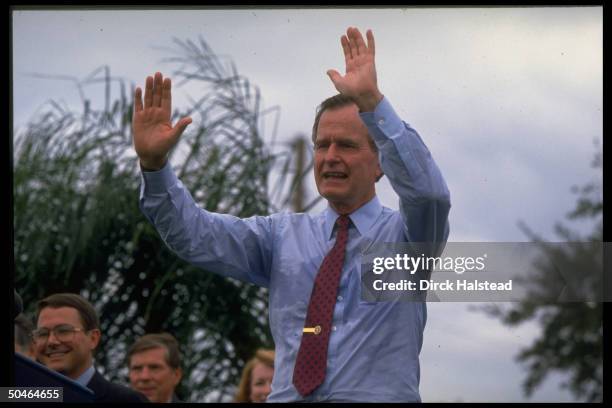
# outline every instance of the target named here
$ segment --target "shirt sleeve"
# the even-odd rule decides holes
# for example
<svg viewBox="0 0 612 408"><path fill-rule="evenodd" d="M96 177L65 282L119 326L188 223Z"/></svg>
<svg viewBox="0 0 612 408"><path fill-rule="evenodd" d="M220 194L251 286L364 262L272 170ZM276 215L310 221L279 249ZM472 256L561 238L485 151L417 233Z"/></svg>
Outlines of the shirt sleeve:
<svg viewBox="0 0 612 408"><path fill-rule="evenodd" d="M194 265L217 274L266 287L269 285L273 242L272 217L258 216L242 219L231 215L209 212L199 207L191 195L167 163L161 170L151 172L143 171L141 177L139 207L145 216L154 226L167 246L181 258Z"/></svg>
<svg viewBox="0 0 612 408"><path fill-rule="evenodd" d="M449 233L448 215L450 210L450 193L439 169L426 146L417 132L397 115L387 98L384 96L373 112L361 112L360 116L366 125L378 148L381 167L399 198L399 206L407 242L431 243L431 253L437 255L442 252Z"/></svg>

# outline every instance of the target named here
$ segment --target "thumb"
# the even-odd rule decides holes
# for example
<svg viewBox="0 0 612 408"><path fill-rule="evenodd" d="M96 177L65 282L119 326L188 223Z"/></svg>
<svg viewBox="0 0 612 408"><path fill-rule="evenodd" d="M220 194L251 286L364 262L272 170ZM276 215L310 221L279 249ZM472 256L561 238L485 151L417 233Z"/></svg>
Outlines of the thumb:
<svg viewBox="0 0 612 408"><path fill-rule="evenodd" d="M331 69L327 71L327 74L336 87L337 87L337 82L341 79L341 75L335 70Z"/></svg>
<svg viewBox="0 0 612 408"><path fill-rule="evenodd" d="M180 119L174 127L173 130L173 137L174 139L178 139L182 134L185 130L188 125L192 123L192 119L189 117L185 117Z"/></svg>

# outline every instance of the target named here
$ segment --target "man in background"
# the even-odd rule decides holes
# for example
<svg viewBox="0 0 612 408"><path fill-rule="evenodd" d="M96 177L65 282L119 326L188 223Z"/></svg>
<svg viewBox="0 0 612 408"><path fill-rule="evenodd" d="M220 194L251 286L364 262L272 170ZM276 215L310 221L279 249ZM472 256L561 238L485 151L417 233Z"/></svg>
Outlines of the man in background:
<svg viewBox="0 0 612 408"><path fill-rule="evenodd" d="M78 294L66 293L60 293L49 296L37 303L37 326L32 335L36 357L44 365L72 379L78 383L92 390L95 394L95 402L147 402L146 398L141 394L127 387L109 382L95 369L93 354L99 343L101 335L99 320L97 313L91 304Z"/></svg>
<svg viewBox="0 0 612 408"><path fill-rule="evenodd" d="M147 334L139 338L130 348L127 356L130 385L133 389L142 393L152 402L160 403L181 402L175 393L176 388L182 377L182 371L180 365L180 352L177 340L170 333L159 333L157 334Z"/></svg>
<svg viewBox="0 0 612 408"><path fill-rule="evenodd" d="M20 313L15 319L14 324L14 340L15 352L18 352L34 360L34 344L32 340L32 331L34 330L34 326L31 320L24 314Z"/></svg>

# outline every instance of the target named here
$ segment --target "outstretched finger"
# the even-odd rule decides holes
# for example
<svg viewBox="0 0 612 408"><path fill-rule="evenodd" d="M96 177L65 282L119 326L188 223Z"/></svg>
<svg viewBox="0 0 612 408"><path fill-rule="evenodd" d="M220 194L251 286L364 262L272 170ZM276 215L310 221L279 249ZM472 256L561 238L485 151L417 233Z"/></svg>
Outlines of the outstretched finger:
<svg viewBox="0 0 612 408"><path fill-rule="evenodd" d="M360 55L365 55L367 52L366 44L365 43L362 35L356 27L353 31L353 40Z"/></svg>
<svg viewBox="0 0 612 408"><path fill-rule="evenodd" d="M368 51L373 55L375 55L375 43L373 34L371 29L368 29L366 33L367 40L368 46Z"/></svg>
<svg viewBox="0 0 612 408"><path fill-rule="evenodd" d="M172 138L176 141L182 134L185 130L188 125L192 123L192 119L189 117L182 117L173 128L172 131Z"/></svg>
<svg viewBox="0 0 612 408"><path fill-rule="evenodd" d="M352 57L348 39L346 35L341 36L341 42L345 58L345 61L348 62Z"/></svg>
<svg viewBox="0 0 612 408"><path fill-rule="evenodd" d="M335 70L331 69L326 72L332 82L336 88L339 81L341 81L341 75Z"/></svg>
<svg viewBox="0 0 612 408"><path fill-rule="evenodd" d="M145 89L144 102L144 106L145 108L149 108L152 106L153 102L153 78L149 75L146 79Z"/></svg>
<svg viewBox="0 0 612 408"><path fill-rule="evenodd" d="M171 113L171 80L170 78L166 78L163 82L163 86L161 100L161 104L162 110L167 111L168 115L172 114Z"/></svg>
<svg viewBox="0 0 612 408"><path fill-rule="evenodd" d="M357 40L355 32L356 28L349 27L347 30L347 35L352 57L355 58L360 55L359 54L359 50L357 44Z"/></svg>
<svg viewBox="0 0 612 408"><path fill-rule="evenodd" d="M137 87L135 91L134 100L134 110L136 113L142 111L143 109L142 95L142 91L140 87Z"/></svg>
<svg viewBox="0 0 612 408"><path fill-rule="evenodd" d="M161 73L160 72L156 72L154 79L153 92L153 107L161 107L162 91L162 87L163 77Z"/></svg>

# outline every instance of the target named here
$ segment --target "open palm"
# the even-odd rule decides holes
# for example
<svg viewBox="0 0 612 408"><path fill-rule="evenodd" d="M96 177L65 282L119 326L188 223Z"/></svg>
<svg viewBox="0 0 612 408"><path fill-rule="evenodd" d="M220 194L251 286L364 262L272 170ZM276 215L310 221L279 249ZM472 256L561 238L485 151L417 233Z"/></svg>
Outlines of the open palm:
<svg viewBox="0 0 612 408"><path fill-rule="evenodd" d="M375 47L374 38L371 30L366 31L367 41L367 47L361 34L357 28L349 27L346 35L341 36L341 44L343 49L345 60L345 75L343 76L335 70L330 70L327 72L337 90L342 94L351 97L360 105L360 109L367 108L373 108L372 103L376 104L382 97L377 85L377 78L375 64Z"/></svg>
<svg viewBox="0 0 612 408"><path fill-rule="evenodd" d="M135 88L134 111L132 123L134 147L143 167L150 169L159 169L164 166L169 152L174 146L187 126L191 123L191 119L187 117L180 119L174 127L171 123L171 82L169 78L164 79L161 73L157 72L154 77L147 77L143 104L141 88Z"/></svg>

